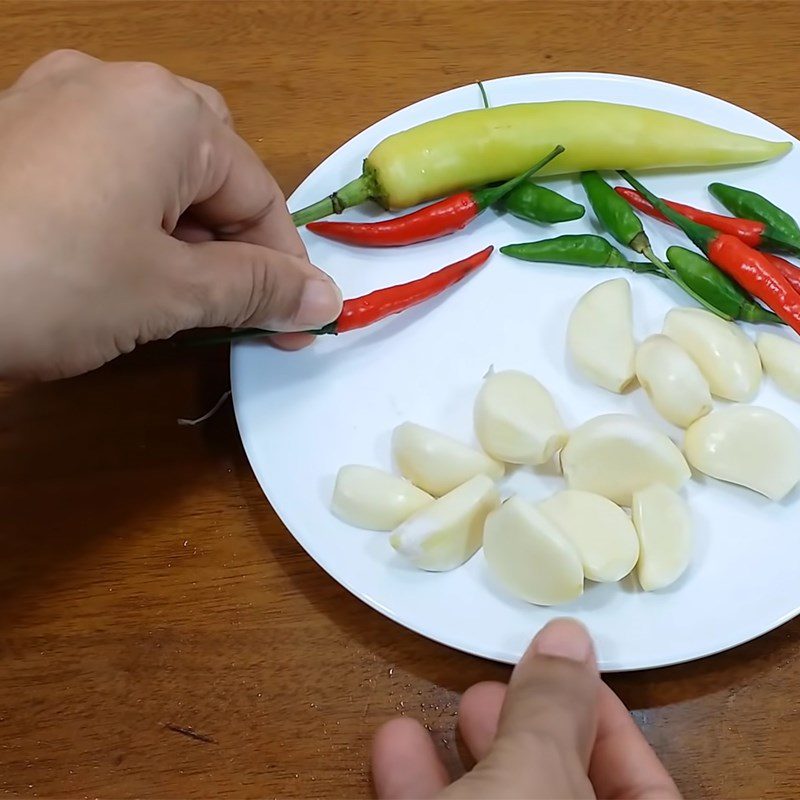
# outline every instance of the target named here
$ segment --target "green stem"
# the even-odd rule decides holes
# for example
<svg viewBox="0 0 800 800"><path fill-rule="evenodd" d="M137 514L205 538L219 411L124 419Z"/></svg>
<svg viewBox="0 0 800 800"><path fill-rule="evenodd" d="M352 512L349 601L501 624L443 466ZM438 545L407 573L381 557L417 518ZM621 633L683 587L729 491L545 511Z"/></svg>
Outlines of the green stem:
<svg viewBox="0 0 800 800"><path fill-rule="evenodd" d="M720 233L708 227L690 220L670 207L645 187L629 173L619 169L618 174L641 194L665 216L686 234L704 253L708 253L709 246Z"/></svg>
<svg viewBox="0 0 800 800"><path fill-rule="evenodd" d="M677 273L677 272L656 256L649 246L642 250L642 254L663 273L663 274L677 285L686 293L708 310L718 316L728 321L732 320L731 316L723 312L707 301L687 285Z"/></svg>
<svg viewBox="0 0 800 800"><path fill-rule="evenodd" d="M361 176L351 181L341 188L327 197L308 206L292 213L292 219L296 227L300 227L310 222L317 220L335 213L340 214L344 209L358 205L379 194L377 184L373 175L365 171Z"/></svg>
<svg viewBox="0 0 800 800"><path fill-rule="evenodd" d="M247 339L262 338L268 336L275 335L282 332L256 328L239 328L220 335L203 337L190 341L188 346L204 346L226 344L241 339ZM316 335L337 334L337 319L321 328L303 331L301 333Z"/></svg>
<svg viewBox="0 0 800 800"><path fill-rule="evenodd" d="M639 274L651 274L665 279L669 279L669 275L665 273L662 269L649 262L629 262L628 265L623 267Z"/></svg>
<svg viewBox="0 0 800 800"><path fill-rule="evenodd" d="M479 81L478 80L477 84L481 93L483 104L483 108L486 109L490 108L490 104L488 98L483 82Z"/></svg>
<svg viewBox="0 0 800 800"><path fill-rule="evenodd" d="M546 156L525 172L495 187L473 190L472 195L479 210L484 210L498 201L510 193L513 189L566 150L563 146L558 145Z"/></svg>

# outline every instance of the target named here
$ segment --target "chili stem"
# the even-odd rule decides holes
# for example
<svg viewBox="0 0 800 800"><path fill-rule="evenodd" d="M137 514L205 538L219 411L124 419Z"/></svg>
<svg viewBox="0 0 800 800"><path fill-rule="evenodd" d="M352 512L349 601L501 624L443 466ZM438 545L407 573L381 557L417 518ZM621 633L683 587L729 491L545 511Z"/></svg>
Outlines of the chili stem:
<svg viewBox="0 0 800 800"><path fill-rule="evenodd" d="M483 104L483 108L486 109L490 108L490 104L488 98L484 85L482 81L478 81L477 84L481 93Z"/></svg>
<svg viewBox="0 0 800 800"><path fill-rule="evenodd" d="M296 227L300 227L310 222L332 214L340 214L345 209L362 203L374 196L375 192L375 183L370 173L364 173L327 197L302 209L292 213L292 219Z"/></svg>
<svg viewBox="0 0 800 800"><path fill-rule="evenodd" d="M677 272L656 256L651 247L648 246L641 251L644 256L663 273L663 275L672 281L686 293L708 310L725 320L730 321L732 317L723 312L707 301L698 294L686 284Z"/></svg>

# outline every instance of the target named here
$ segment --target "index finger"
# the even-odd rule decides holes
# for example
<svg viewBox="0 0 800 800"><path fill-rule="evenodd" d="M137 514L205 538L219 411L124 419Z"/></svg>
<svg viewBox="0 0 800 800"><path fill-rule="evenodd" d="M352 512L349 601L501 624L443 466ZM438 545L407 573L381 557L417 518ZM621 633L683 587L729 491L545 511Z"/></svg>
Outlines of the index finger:
<svg viewBox="0 0 800 800"><path fill-rule="evenodd" d="M201 151L193 161L200 174L191 177L186 185L195 187L192 197L181 198L185 207L191 207L192 217L221 238L270 247L292 255L307 257L306 250L288 211L283 193L275 180L254 151L206 105L206 125L208 138L201 139L197 146Z"/></svg>
<svg viewBox="0 0 800 800"><path fill-rule="evenodd" d="M612 800L680 800L680 794L674 782L641 732L622 702L607 685L603 684L599 700L599 718L598 731L589 771L590 779L598 796Z"/></svg>

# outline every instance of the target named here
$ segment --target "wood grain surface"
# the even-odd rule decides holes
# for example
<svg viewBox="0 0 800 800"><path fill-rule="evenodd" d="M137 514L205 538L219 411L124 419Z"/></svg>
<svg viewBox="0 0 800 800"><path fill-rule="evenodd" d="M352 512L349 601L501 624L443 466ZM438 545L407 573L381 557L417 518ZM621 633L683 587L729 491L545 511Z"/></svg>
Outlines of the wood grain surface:
<svg viewBox="0 0 800 800"><path fill-rule="evenodd" d="M46 386L0 386L0 787L7 796L128 798L367 797L371 794L367 765L370 736L379 723L402 711L426 721L453 770L459 767L453 731L460 692L479 679L507 677L507 669L440 647L385 620L338 587L302 552L265 501L248 467L229 405L202 427L178 427L176 418L201 414L228 388L227 354L155 345L82 378ZM75 47L110 60L156 60L172 70L218 87L227 97L240 132L268 164L287 193L330 151L372 122L418 98L478 79L535 71L596 70L660 78L719 95L800 134L800 5L795 2L613 2L321 1L227 2L22 2L0 2L0 82L6 86L30 61L57 47ZM800 623L791 623L752 644L691 665L610 678L688 798L800 797Z"/></svg>

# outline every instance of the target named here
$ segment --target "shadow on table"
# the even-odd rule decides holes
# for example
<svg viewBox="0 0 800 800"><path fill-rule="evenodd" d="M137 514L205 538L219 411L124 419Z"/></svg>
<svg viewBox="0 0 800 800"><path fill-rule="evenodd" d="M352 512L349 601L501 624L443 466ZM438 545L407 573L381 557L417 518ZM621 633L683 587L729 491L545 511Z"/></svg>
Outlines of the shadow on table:
<svg viewBox="0 0 800 800"><path fill-rule="evenodd" d="M458 652L409 631L370 609L331 579L314 562L297 557L303 553L298 543L281 528L276 527L257 487L248 490L244 485L243 494L254 499L249 508L254 521L278 563L298 590L305 596L318 612L329 619L350 638L388 663L397 665L420 678L460 693L478 680L508 680L509 667ZM736 686L742 688L763 673L792 659L800 636L800 621L786 625L755 641L718 655L687 664L642 672L608 674L606 680L632 709L653 708L698 698ZM245 465L240 478L255 485Z"/></svg>
<svg viewBox="0 0 800 800"><path fill-rule="evenodd" d="M655 670L607 675L607 682L615 689L630 708L651 708L678 703L735 688L740 691L770 670L779 669L794 660L800 638L800 619L794 620L759 638L728 651L694 662Z"/></svg>
<svg viewBox="0 0 800 800"><path fill-rule="evenodd" d="M371 609L344 589L307 556L300 546L282 525L276 524L274 513L264 499L244 459L238 469L242 496L247 498L251 518L278 565L295 587L312 605L317 612L327 617L343 634L390 665L396 665L419 678L460 693L474 682L481 680L506 680L510 670L505 666L461 653L406 630Z"/></svg>
<svg viewBox="0 0 800 800"><path fill-rule="evenodd" d="M0 608L0 625L7 629L21 622L43 602L60 602L59 593L68 585L75 600L75 588L85 582L87 594L105 591L125 569L112 552L102 555L99 569L96 551L108 539L143 536L179 493L198 479L197 440L176 425L176 417L208 407L219 394L218 387L227 385L227 361L215 358L198 370L199 358L176 358L173 348L163 345L146 348L87 376L60 382L14 386L0 383ZM96 587L99 573L104 587Z"/></svg>

